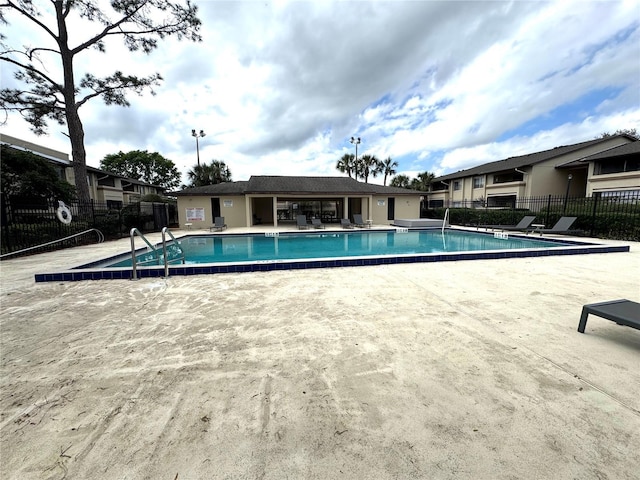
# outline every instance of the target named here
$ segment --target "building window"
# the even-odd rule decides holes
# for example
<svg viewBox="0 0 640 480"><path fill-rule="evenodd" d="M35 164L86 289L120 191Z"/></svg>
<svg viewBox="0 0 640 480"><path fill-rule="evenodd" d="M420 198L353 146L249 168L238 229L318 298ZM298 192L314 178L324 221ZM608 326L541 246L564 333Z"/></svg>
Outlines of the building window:
<svg viewBox="0 0 640 480"><path fill-rule="evenodd" d="M515 195L502 195L500 196L489 196L487 199L487 207L500 208L515 208L516 204L517 196Z"/></svg>
<svg viewBox="0 0 640 480"><path fill-rule="evenodd" d="M453 182L453 190L456 191L460 190L461 188L461 182L458 180L457 180Z"/></svg>
<svg viewBox="0 0 640 480"><path fill-rule="evenodd" d="M122 205L123 205L122 201L110 200L108 200L106 201L107 209L113 209L118 210L122 209Z"/></svg>
<svg viewBox="0 0 640 480"><path fill-rule="evenodd" d="M484 177L482 176L477 176L473 178L473 188L475 189L484 187Z"/></svg>
<svg viewBox="0 0 640 480"><path fill-rule="evenodd" d="M444 200L429 200L428 204L430 209L441 208L445 207L444 206Z"/></svg>
<svg viewBox="0 0 640 480"><path fill-rule="evenodd" d="M493 175L493 183L496 184L523 181L523 174L518 172L514 171L503 172Z"/></svg>
<svg viewBox="0 0 640 480"><path fill-rule="evenodd" d="M640 159L636 157L634 158L615 158L605 161L596 162L594 166L594 175L598 175L639 171L640 171Z"/></svg>

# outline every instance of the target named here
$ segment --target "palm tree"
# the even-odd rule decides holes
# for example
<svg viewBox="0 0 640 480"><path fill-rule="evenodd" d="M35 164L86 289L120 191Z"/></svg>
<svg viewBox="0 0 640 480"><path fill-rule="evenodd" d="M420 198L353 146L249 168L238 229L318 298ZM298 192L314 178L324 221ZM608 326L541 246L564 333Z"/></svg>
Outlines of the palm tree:
<svg viewBox="0 0 640 480"><path fill-rule="evenodd" d="M192 167L187 173L190 183L189 187L194 187L217 184L231 181L231 174L230 170L224 161L214 160L209 164L206 163Z"/></svg>
<svg viewBox="0 0 640 480"><path fill-rule="evenodd" d="M402 188L409 188L411 183L411 182L408 176L403 174L402 174L395 176L391 179L390 186Z"/></svg>
<svg viewBox="0 0 640 480"><path fill-rule="evenodd" d="M384 173L384 177L383 186L386 186L387 177L395 175L396 171L394 167L398 167L398 162L391 159L391 157L387 157L386 159L381 162L382 168L382 172Z"/></svg>
<svg viewBox="0 0 640 480"><path fill-rule="evenodd" d="M338 161L336 165L336 169L343 173L347 173L350 179L352 177L352 173L355 169L354 158L354 154L344 154L342 158Z"/></svg>
<svg viewBox="0 0 640 480"><path fill-rule="evenodd" d="M369 155L367 154L360 157L361 167L360 169L362 178L364 179L365 183L368 183L368 179L369 175L375 178L377 174L381 172L380 167L381 161L374 155Z"/></svg>
<svg viewBox="0 0 640 480"><path fill-rule="evenodd" d="M425 191L429 191L430 186L436 175L427 171L421 173L417 175L417 178L413 179L411 183L411 188L415 190Z"/></svg>

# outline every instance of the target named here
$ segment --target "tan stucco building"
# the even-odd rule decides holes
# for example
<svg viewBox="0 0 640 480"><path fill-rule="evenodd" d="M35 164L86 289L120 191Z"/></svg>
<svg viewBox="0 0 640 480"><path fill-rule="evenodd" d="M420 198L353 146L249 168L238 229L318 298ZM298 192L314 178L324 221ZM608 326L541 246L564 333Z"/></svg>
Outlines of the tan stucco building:
<svg viewBox="0 0 640 480"><path fill-rule="evenodd" d="M139 201L141 197L147 194L163 194L163 188L137 180L124 177L96 168L87 166L87 180L89 187L90 198L96 202L105 204L109 207L117 208L130 203ZM67 153L52 149L8 135L0 134L0 143L21 150L31 152L50 161L57 170L61 178L75 186L75 177L72 163Z"/></svg>
<svg viewBox="0 0 640 480"><path fill-rule="evenodd" d="M447 206L466 206L473 205L490 207L513 206L518 199L550 195L591 196L595 194L640 191L640 173L637 160L640 141L629 135L616 135L571 145L488 163L469 169L435 178L431 190L427 195L430 207Z"/></svg>
<svg viewBox="0 0 640 480"><path fill-rule="evenodd" d="M305 215L307 219L318 218L325 224L339 224L344 217L353 220L353 214L361 214L363 218L377 225L392 224L395 219L416 219L420 217L420 201L424 192L359 182L351 178L339 177L253 176L247 181L230 182L187 189L171 194L177 196L180 227L190 224L195 228L207 228L213 225L215 216L222 216L229 227L246 227L259 224L276 226L290 224L295 225L297 215Z"/></svg>

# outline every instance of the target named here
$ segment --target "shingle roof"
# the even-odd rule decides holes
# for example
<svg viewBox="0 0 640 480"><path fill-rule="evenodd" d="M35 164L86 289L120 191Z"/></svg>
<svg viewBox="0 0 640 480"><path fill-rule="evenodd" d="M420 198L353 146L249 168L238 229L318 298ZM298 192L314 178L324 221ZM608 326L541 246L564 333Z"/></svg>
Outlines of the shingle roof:
<svg viewBox="0 0 640 480"><path fill-rule="evenodd" d="M604 159L609 158L636 154L640 154L640 141L635 141L630 143L619 146L581 159L581 161L588 161Z"/></svg>
<svg viewBox="0 0 640 480"><path fill-rule="evenodd" d="M243 195L245 191L248 181L239 181L235 182L227 182L211 185L189 188L176 192L171 192L170 195L179 196L226 195Z"/></svg>
<svg viewBox="0 0 640 480"><path fill-rule="evenodd" d="M488 163L435 178L434 182L442 181L475 175L481 175L520 168L537 164L599 143L611 139L611 137L606 137L566 146L556 147L552 149L515 157L510 157L506 159ZM620 135L631 139L632 137L625 135Z"/></svg>
<svg viewBox="0 0 640 480"><path fill-rule="evenodd" d="M291 176L252 176L249 181L231 182L192 188L172 193L177 196L213 195L276 194L323 195L351 195L355 194L366 195L384 194L393 195L408 195L425 194L422 192L401 188L385 186L360 182L348 177Z"/></svg>

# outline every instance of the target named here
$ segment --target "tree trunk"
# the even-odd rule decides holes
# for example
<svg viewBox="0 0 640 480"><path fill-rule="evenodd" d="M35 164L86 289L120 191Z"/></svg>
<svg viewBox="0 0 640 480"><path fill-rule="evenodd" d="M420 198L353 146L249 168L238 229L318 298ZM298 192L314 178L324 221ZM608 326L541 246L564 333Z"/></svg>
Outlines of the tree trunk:
<svg viewBox="0 0 640 480"><path fill-rule="evenodd" d="M87 178L86 153L84 146L84 129L78 113L78 106L75 100L75 82L73 68L73 53L68 46L68 35L62 1L55 1L55 7L59 34L57 38L61 56L64 79L62 89L65 105L65 114L71 146L74 175L78 199L82 203L89 204L91 200Z"/></svg>

